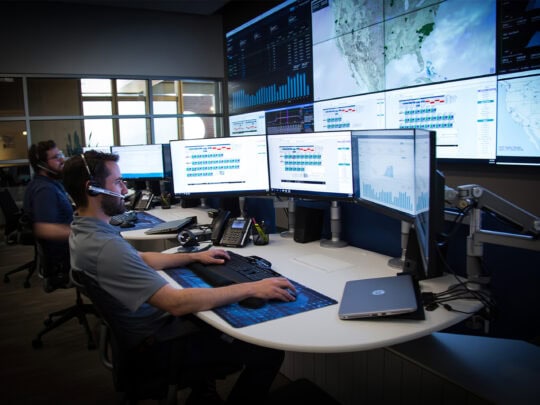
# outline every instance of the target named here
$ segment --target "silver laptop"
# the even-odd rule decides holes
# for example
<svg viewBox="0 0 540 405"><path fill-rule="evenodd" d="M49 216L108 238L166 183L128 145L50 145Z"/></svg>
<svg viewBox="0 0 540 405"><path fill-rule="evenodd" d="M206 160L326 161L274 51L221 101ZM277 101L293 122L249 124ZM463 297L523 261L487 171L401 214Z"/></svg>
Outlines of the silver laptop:
<svg viewBox="0 0 540 405"><path fill-rule="evenodd" d="M345 320L372 317L378 317L394 315L413 312L417 310L417 305L412 278L409 274L405 275L376 278L356 280L348 281L345 286L338 314L340 318Z"/></svg>

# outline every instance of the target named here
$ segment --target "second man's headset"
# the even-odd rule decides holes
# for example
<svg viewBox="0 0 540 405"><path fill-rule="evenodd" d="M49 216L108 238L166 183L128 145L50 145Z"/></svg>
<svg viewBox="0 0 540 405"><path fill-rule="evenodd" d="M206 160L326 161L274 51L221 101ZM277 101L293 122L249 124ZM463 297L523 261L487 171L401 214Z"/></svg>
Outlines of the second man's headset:
<svg viewBox="0 0 540 405"><path fill-rule="evenodd" d="M95 181L88 165L85 158L84 153L80 155L81 157L89 177L89 184L87 190L88 195L92 196L96 196L100 194L103 194L124 199L124 195L99 187Z"/></svg>

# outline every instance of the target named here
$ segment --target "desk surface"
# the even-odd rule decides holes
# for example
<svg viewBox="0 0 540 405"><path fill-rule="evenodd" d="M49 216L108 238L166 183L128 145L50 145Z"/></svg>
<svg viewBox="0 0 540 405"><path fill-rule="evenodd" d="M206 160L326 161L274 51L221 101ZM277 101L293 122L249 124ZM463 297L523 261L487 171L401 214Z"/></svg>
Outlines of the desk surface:
<svg viewBox="0 0 540 405"><path fill-rule="evenodd" d="M450 312L441 307L431 312L426 311L426 319L421 321L401 319L351 320L344 321L337 318L339 304L325 307L241 328L234 328L212 311L205 311L197 314L201 319L233 337L259 345L290 351L319 353L330 353L360 351L389 346L415 339L449 327L466 319L468 315L456 312ZM397 270L387 265L389 257L354 247L334 248L324 248L317 242L301 244L272 233L270 244L265 246L257 246L250 244L243 248L230 249L244 255L257 255L271 261L273 269L285 276L330 297L340 301L344 286L347 280L395 275ZM422 291L441 292L456 282L453 276L447 276L421 281ZM479 302L471 300L459 300L452 303L454 308L467 313L482 308ZM163 272L159 272L176 288L182 288ZM172 253L176 249L170 249L165 252Z"/></svg>
<svg viewBox="0 0 540 405"><path fill-rule="evenodd" d="M191 216L197 216L197 222L200 224L207 224L211 223L211 219L208 215L209 209L201 208L182 208L178 206L173 206L169 209L163 209L159 206L146 212L165 221L170 221ZM177 235L177 232L174 233L158 234L149 235L144 232L148 229L139 229L137 230L127 230L121 232L122 237L127 240L149 241L153 240L176 239Z"/></svg>

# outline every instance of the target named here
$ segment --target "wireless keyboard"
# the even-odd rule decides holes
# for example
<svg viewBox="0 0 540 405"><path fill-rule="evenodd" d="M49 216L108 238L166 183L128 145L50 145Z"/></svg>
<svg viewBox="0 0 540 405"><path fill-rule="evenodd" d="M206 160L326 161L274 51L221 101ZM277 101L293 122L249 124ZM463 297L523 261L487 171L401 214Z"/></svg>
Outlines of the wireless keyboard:
<svg viewBox="0 0 540 405"><path fill-rule="evenodd" d="M271 277L281 277L281 275L270 268L269 263L260 258L245 256L240 255L231 251L227 251L230 257L224 264L210 265L206 265L199 263L191 263L188 267L194 273L213 287L216 287L245 282L256 281Z"/></svg>
<svg viewBox="0 0 540 405"><path fill-rule="evenodd" d="M116 226L120 225L124 222L133 222L137 221L137 213L133 211L128 211L114 216L110 219L109 223Z"/></svg>

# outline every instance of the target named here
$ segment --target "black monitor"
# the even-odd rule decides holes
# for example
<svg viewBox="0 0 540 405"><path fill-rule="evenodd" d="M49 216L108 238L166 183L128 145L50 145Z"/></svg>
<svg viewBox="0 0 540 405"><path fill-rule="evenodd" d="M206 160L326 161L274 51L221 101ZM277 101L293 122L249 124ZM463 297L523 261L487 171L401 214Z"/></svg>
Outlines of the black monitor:
<svg viewBox="0 0 540 405"><path fill-rule="evenodd" d="M119 156L118 164L124 179L133 180L154 180L167 179L171 177L171 169L169 144L151 144L149 145L137 145L111 146L111 152Z"/></svg>
<svg viewBox="0 0 540 405"><path fill-rule="evenodd" d="M268 135L268 154L270 178L270 188L272 193L284 196L334 200L351 199L353 191L352 178L351 149L351 131L329 131L331 132L296 133Z"/></svg>
<svg viewBox="0 0 540 405"><path fill-rule="evenodd" d="M413 222L416 215L428 209L429 203L430 176L435 164L435 151L434 146L435 132L417 129L374 130L352 131L352 152L354 195L354 201L374 208L384 213L399 219Z"/></svg>
<svg viewBox="0 0 540 405"><path fill-rule="evenodd" d="M352 131L352 140L354 201L358 203L372 208L384 214L409 223L414 224L408 240L413 239L415 248L411 247L408 267L421 278L434 277L442 274L442 268L437 250L438 236L442 233L444 222L444 182L436 168L435 132L421 129L374 130Z"/></svg>
<svg viewBox="0 0 540 405"><path fill-rule="evenodd" d="M175 195L182 198L194 197L240 196L257 194L263 195L268 193L269 189L266 136L243 136L239 137L229 137L170 141L171 150L173 181L173 187Z"/></svg>

